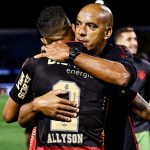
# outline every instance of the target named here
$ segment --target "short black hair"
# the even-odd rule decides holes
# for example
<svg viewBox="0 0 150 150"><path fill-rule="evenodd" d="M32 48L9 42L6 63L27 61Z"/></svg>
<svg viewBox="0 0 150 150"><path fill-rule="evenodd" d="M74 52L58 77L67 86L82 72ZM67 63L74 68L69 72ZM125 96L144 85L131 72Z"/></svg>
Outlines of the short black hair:
<svg viewBox="0 0 150 150"><path fill-rule="evenodd" d="M51 6L50 6L43 9L40 14L37 20L36 25L37 28L43 37L45 37L51 35L55 35L61 31L63 28L64 30L64 26L71 26L71 24L64 10L61 6L55 5Z"/></svg>

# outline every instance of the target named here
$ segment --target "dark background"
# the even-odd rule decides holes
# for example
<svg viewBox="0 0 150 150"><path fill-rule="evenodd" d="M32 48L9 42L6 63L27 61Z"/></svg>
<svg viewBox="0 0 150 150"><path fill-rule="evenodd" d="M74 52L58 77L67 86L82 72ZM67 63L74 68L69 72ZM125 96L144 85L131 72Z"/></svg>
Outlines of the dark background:
<svg viewBox="0 0 150 150"><path fill-rule="evenodd" d="M34 55L40 52L41 44L39 35L35 27L35 23L40 11L44 8L51 5L61 5L65 10L68 16L72 22L74 22L77 14L80 9L86 4L95 2L95 0L33 0L6 0L0 2L0 83L10 82L14 82L19 71L22 65L26 58ZM105 0L105 4L111 9L114 16L114 30L120 27L125 26L133 26L136 31L139 43L139 52L146 52L149 56L150 50L150 20L148 0L142 0L142 4L140 0ZM113 43L113 35L111 38Z"/></svg>
<svg viewBox="0 0 150 150"><path fill-rule="evenodd" d="M33 0L19 0L21 1L15 0L5 0L0 3L0 28L19 28L26 27L28 28L35 27L35 20L40 10L45 7L50 5L57 4L62 5L66 11L71 20L75 19L76 14L81 7L89 3L95 2L95 0ZM114 15L114 28L121 26L127 25L142 26L149 26L150 24L149 10L148 0L104 0L106 5L111 9Z"/></svg>

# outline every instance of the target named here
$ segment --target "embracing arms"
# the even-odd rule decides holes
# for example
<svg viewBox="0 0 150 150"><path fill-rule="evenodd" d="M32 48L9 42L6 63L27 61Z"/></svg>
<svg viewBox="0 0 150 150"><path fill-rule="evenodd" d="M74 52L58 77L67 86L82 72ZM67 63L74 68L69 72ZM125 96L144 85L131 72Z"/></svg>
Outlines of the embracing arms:
<svg viewBox="0 0 150 150"><path fill-rule="evenodd" d="M88 54L84 53L81 52L74 60L73 63L88 73L97 78L116 85L121 86L125 86L128 84L130 76L129 72L126 69L122 64L116 61L113 61L105 59L98 57L92 56ZM35 56L35 58L37 58L46 57L59 62L64 62L68 59L70 47L65 44L66 43L57 42L53 42L53 43L42 47L42 50L46 51L44 52L46 53L41 53Z"/></svg>
<svg viewBox="0 0 150 150"><path fill-rule="evenodd" d="M55 120L65 121L67 122L71 121L72 116L73 117L76 117L79 110L77 104L74 102L70 101L66 99L63 99L58 96L65 94L66 94L66 91L58 90L53 90L55 91L51 91L41 96L36 98L32 101L21 106L22 105L17 104L14 100L9 97L5 105L3 112L3 117L6 122L9 123L13 122L18 120L19 122L22 126L26 126L29 123L34 124L39 114L43 114ZM20 110L20 114L19 112Z"/></svg>
<svg viewBox="0 0 150 150"><path fill-rule="evenodd" d="M56 91L51 91L41 96L36 98L31 102L23 105L20 109L20 111L18 121L20 124L23 127L30 123L35 125L36 121L41 114L51 118L52 119L62 121L70 122L71 120L71 118L76 117L79 110L77 105L75 102L60 98L59 96L67 93L65 92L67 91L58 90L54 90Z"/></svg>
<svg viewBox="0 0 150 150"><path fill-rule="evenodd" d="M150 105L141 97L139 93L137 93L136 97L134 99L131 103L130 106L132 110L136 115L138 118L146 121L150 121Z"/></svg>

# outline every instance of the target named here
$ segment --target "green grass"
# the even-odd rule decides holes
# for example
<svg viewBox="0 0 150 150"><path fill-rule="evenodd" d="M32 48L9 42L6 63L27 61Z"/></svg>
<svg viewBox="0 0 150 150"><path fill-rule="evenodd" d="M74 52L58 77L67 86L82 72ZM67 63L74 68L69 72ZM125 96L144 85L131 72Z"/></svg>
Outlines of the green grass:
<svg viewBox="0 0 150 150"><path fill-rule="evenodd" d="M2 114L5 103L7 99L7 96L5 95L0 95L0 150L26 150L26 146L25 139L24 129L20 127L18 123L17 122L8 124L6 123L5 122L2 117Z"/></svg>

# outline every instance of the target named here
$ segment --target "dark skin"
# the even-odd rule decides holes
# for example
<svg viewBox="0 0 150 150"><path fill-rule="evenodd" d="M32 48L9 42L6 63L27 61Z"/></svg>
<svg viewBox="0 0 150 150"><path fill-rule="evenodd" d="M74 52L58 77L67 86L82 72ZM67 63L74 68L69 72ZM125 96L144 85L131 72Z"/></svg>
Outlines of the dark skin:
<svg viewBox="0 0 150 150"><path fill-rule="evenodd" d="M112 16L111 12L104 7L99 5L100 4L92 4L84 7L79 13L77 17L76 24L77 25L72 27L75 33L75 41L79 41L83 43L83 44L87 49L87 51L94 50L95 54L97 55L101 53L108 39L111 37L112 33ZM88 73L97 78L102 80L116 85L122 87L126 86L129 82L130 76L128 72L124 66L120 63L100 58L85 54L86 53L82 53L76 57L73 62L74 64ZM68 58L69 54L69 49L70 49L67 45L62 42L53 42L53 43L42 47L42 49L46 51L46 53L40 54L35 57L47 57L53 60L61 62L65 62Z"/></svg>
<svg viewBox="0 0 150 150"><path fill-rule="evenodd" d="M97 19L95 14L99 8L95 4L84 8L83 12L88 14L84 16L81 12L81 15L79 12L79 17L77 18L76 29L74 28L76 36L76 40L83 42L83 43L87 48L89 50L92 48L96 49L95 53L97 54L101 52L101 50L104 46L107 40L111 35L112 30L111 25L112 20L111 15L107 12L106 18L108 17L107 25L108 23L109 27L106 33L106 29L102 28L101 23L96 21ZM128 72L123 65L117 62L110 61L105 59L99 58L82 53L76 57L73 62L76 65L94 76L107 82L115 84L119 86L124 86L128 84L129 78L129 74ZM52 44L48 45L42 47L42 50L44 50L47 52L34 56L37 58L43 57L47 57L53 60L64 62L68 59L69 53L69 47L65 44L64 43L59 41L60 42L53 42ZM149 106L147 103L143 103L143 99L138 98L139 102L135 99L132 104L133 104L132 108L134 108L134 112L143 117L145 118L142 119L150 119L145 117L147 117L142 115L144 110L136 110L136 108L139 109L139 104L148 109L149 111ZM25 118L23 111L20 114L20 118ZM94 17L88 13L90 8L90 12L94 13ZM85 23L85 17L89 22ZM99 40L98 36L101 36L100 41ZM93 41L93 42L90 39L89 41L90 37ZM99 31L97 35L97 30ZM96 40L98 42L94 43ZM94 40L93 40L93 36L94 36ZM94 45L96 47L92 47ZM32 120L32 116L30 119ZM99 16L98 14L97 17ZM89 16L91 17L86 17ZM101 22L101 17L100 20ZM20 120L21 123L21 119Z"/></svg>
<svg viewBox="0 0 150 150"><path fill-rule="evenodd" d="M137 118L142 119L140 120L150 121L150 105L140 96L141 95L137 93L136 97L134 99L130 105L130 106L132 110L135 114Z"/></svg>
<svg viewBox="0 0 150 150"><path fill-rule="evenodd" d="M59 94L57 93L63 92L60 94L66 93L63 91L57 91L57 92L52 91L42 96L37 98L37 99L30 103L23 105L20 109L19 119L18 120L21 126L24 127L30 123L33 125L35 125L37 120L39 119L37 117L40 112L40 111L45 115L50 116L53 118L60 120L64 120L65 121L70 122L72 117L76 117L77 113L71 113L74 112L79 112L79 109L75 107L77 107L77 106L74 102L63 100L61 98L56 101L51 101L53 102L48 101L44 102L44 98L46 100L53 99L53 95L55 98L56 93ZM150 119L150 105L137 93L136 97L134 99L130 104L129 106L136 116L138 118L141 120L149 121ZM70 106L66 107L66 106L70 104ZM48 104L49 102L50 104L50 105ZM68 110L65 109L67 108Z"/></svg>
<svg viewBox="0 0 150 150"><path fill-rule="evenodd" d="M100 58L98 58L85 54L82 53L76 57L73 62L76 65L94 76L107 82L122 86L124 86L128 83L129 77L129 75L126 69L120 64L119 63ZM93 48L92 46L97 44L91 44L90 39L91 35L93 40L93 33L94 35L96 30L97 33L98 27L102 24L98 25L97 19L88 13L89 10L95 14L98 9L96 5L92 6L89 5L89 6L82 10L87 14L85 16L83 13L79 13L79 17L78 15L76 23L76 28L73 26L74 31L76 35L76 40L83 42L87 49ZM69 55L69 47L65 44L61 42L53 42L52 44L48 45L42 47L42 49L46 51L46 53L39 54L34 57L38 58L45 57L58 61L63 62L67 60ZM132 102L131 107L135 114L144 120L150 120L149 116L150 108L149 104L138 94ZM95 47L96 50L95 53L99 53L103 47L106 42L106 41L111 35L112 29L111 25L112 19L111 16L106 23L110 26L107 29L107 34L105 34L106 30L103 32L99 29L101 35L104 35L101 46L99 46L99 49ZM101 37L99 34L94 39L95 41L99 36ZM108 16L110 15L106 15L106 19ZM87 18L88 22L85 21ZM60 52L61 49L61 53L57 53Z"/></svg>
<svg viewBox="0 0 150 150"><path fill-rule="evenodd" d="M38 114L41 113L46 116L48 116L52 118L52 119L66 121L66 122L70 122L72 118L77 116L77 114L79 111L78 107L76 103L72 101L61 99L63 98L56 97L68 93L65 91L58 90L54 91L51 91L35 99L30 103L24 104L20 109L19 117L18 120L21 126L23 127L29 124L30 122L33 126L34 125L36 124L36 120L38 120Z"/></svg>
<svg viewBox="0 0 150 150"><path fill-rule="evenodd" d="M95 77L103 80L109 83L115 84L119 86L125 86L128 82L129 78L129 74L122 64L112 61L96 57L83 53L82 53L76 57L73 62L74 62L75 65L81 68L90 74L91 74ZM66 44L58 42L53 42L52 44L47 46L42 46L45 47L41 49L43 49L47 52L45 53L34 56L37 58L42 57L47 57L53 60L61 62L65 62L68 58L69 54L69 49L70 49ZM59 49L59 53L58 51ZM105 73L104 71L105 69Z"/></svg>
<svg viewBox="0 0 150 150"><path fill-rule="evenodd" d="M75 40L80 41L84 44L83 45L87 48L87 50L93 49L95 50L95 54L99 54L103 49L107 41L110 37L112 33L112 16L111 12L104 7L97 4L86 5L79 13L77 18L76 29L74 26L73 28L75 32ZM82 53L81 54L77 56L74 60L74 64L81 68L88 73L92 74L95 77L102 80L106 81L106 82L115 84L118 86L122 87L128 84L128 83L130 76L128 72L125 67L121 64L120 63L96 57ZM38 55L38 57L40 56L44 57L48 54L49 58L53 60L61 62L65 62L68 58L69 54L69 47L61 41L57 42L53 42L52 44L47 44L41 48L47 53L42 53ZM26 112L26 115L31 113L31 110L29 109L23 112L24 109L22 109L22 113L19 114L19 123L23 126L25 123L26 116L24 115ZM31 120L35 118L36 114L35 114L29 119ZM100 14L105 14L103 15ZM24 107L26 106L21 106Z"/></svg>
<svg viewBox="0 0 150 150"><path fill-rule="evenodd" d="M25 117L28 121L28 117L26 115L27 109L29 106L29 111L33 113L30 114L31 117L34 113L35 115L35 119L37 115L37 113L42 113L50 117L57 120L63 121L70 122L72 117L75 117L79 111L78 107L75 102L69 101L65 99L58 97L59 95L66 94L66 91L56 90L58 91L51 91L44 95L34 99L31 103L24 104L23 106L19 105L12 100L11 97L9 97L5 105L3 112L3 116L6 122L9 123L13 122L18 120L19 112L20 109L20 114L24 109L25 115ZM9 110L9 111L6 110L10 109ZM20 118L19 119L20 121Z"/></svg>
<svg viewBox="0 0 150 150"><path fill-rule="evenodd" d="M18 104L9 96L5 105L3 112L3 116L4 120L8 123L11 123L17 121L18 119L20 107L21 107L21 111L22 109L23 111L25 106L25 111L27 108L28 105L29 107L29 112L31 112L33 113L29 116L33 116L34 113L35 115L34 117L36 118L36 113L40 113L38 112L45 114L49 117L53 117L52 118L57 120L62 121L70 122L72 117L76 116L79 110L77 105L73 102L69 101L65 99L61 99L57 96L60 94L66 93L63 91L55 91L51 92L48 92L47 95L44 95L38 98L38 100L36 99L32 102L27 104L23 104L26 105L22 108L21 105ZM74 35L72 29L71 31L71 26L68 26L68 31L66 35L60 35L64 32L63 31L59 31L59 37L57 32L57 34L50 37L41 38L41 40L45 46L49 41L62 40L72 40L74 39ZM30 108L32 108L34 101L39 102L41 98L42 102L42 106L40 108L38 104L35 111L32 110L30 111ZM54 101L50 101L47 97L52 97L52 100ZM42 109L42 107L44 108L46 109ZM38 111L37 109L38 107L39 109ZM19 121L21 117L22 118L21 116L19 119ZM20 123L21 125L23 124L21 123ZM63 108L62 106L63 104ZM25 112L26 115L26 111ZM28 118L27 119L28 121Z"/></svg>

